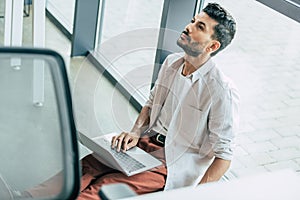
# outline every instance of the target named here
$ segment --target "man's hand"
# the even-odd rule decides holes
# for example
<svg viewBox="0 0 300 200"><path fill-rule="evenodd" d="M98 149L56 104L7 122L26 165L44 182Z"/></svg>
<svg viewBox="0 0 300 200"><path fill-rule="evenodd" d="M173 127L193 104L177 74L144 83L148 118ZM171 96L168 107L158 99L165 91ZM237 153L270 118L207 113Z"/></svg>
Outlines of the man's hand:
<svg viewBox="0 0 300 200"><path fill-rule="evenodd" d="M112 142L111 144L112 148L115 148L116 147L118 152L122 149L124 152L133 147L136 146L139 140L140 136L148 127L149 122L150 120L149 113L150 109L148 106L144 106L141 111L132 129L129 133L127 132L123 132L119 135L112 138Z"/></svg>
<svg viewBox="0 0 300 200"><path fill-rule="evenodd" d="M230 166L231 162L230 160L226 160L219 158L215 158L211 165L210 166L207 170L200 182L200 184L216 181L217 181L223 176Z"/></svg>
<svg viewBox="0 0 300 200"><path fill-rule="evenodd" d="M136 134L132 133L122 132L121 134L112 138L112 145L111 143L112 148L115 148L115 146L118 153L122 148L123 153L124 152L133 147L137 145L139 138L140 137Z"/></svg>

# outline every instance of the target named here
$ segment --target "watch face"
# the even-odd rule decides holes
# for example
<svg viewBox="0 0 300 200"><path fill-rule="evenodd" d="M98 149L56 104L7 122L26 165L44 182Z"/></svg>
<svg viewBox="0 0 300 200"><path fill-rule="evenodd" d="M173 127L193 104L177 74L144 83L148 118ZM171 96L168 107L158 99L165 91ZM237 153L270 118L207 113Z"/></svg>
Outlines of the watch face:
<svg viewBox="0 0 300 200"><path fill-rule="evenodd" d="M156 138L158 142L160 142L162 144L166 143L165 142L165 136L161 134L158 134Z"/></svg>

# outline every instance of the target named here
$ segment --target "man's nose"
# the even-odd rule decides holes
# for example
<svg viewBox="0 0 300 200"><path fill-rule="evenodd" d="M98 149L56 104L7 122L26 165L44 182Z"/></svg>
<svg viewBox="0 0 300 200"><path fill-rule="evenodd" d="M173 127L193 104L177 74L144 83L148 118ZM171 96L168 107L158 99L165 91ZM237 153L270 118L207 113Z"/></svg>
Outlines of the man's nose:
<svg viewBox="0 0 300 200"><path fill-rule="evenodd" d="M192 31L192 26L191 28L192 24L193 23L189 23L185 28L185 29L187 33L191 33Z"/></svg>

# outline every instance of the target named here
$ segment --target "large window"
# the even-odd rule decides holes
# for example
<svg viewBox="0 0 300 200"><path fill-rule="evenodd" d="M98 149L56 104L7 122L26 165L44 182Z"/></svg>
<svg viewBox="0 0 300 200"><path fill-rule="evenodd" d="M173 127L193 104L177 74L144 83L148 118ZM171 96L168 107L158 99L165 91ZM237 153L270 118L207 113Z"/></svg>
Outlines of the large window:
<svg viewBox="0 0 300 200"><path fill-rule="evenodd" d="M76 0L46 0L47 4L46 5L47 9L56 19L68 32L72 34L73 30L73 23L75 4Z"/></svg>
<svg viewBox="0 0 300 200"><path fill-rule="evenodd" d="M150 0L123 0L121 1L105 1L104 10L102 14L102 22L100 25L98 42L98 46L95 51L95 54L107 71L113 75L115 79L129 91L134 97L134 93L148 94L149 92L155 57L162 11L163 5L163 1ZM142 104L145 99L145 96L139 100ZM144 95L137 95L140 97Z"/></svg>
<svg viewBox="0 0 300 200"><path fill-rule="evenodd" d="M160 27L160 23L163 1L149 0L124 0L120 1L105 1L102 25L102 32L99 32L99 37L101 38L99 42L103 43L121 34L125 34L129 32L141 29L150 28L154 28L158 29ZM129 43L135 41L126 41ZM134 35L137 37L139 35Z"/></svg>

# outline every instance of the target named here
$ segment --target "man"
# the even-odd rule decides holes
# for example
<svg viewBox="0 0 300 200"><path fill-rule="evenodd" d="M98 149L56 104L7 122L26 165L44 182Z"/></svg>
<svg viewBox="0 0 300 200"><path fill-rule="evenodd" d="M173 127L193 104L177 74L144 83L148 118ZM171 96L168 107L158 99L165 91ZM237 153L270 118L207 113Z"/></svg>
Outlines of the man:
<svg viewBox="0 0 300 200"><path fill-rule="evenodd" d="M232 157L235 135L237 131L238 117L238 95L235 88L214 64L211 58L228 45L234 37L236 24L232 16L219 5L214 3L206 6L201 13L196 15L186 27L176 43L184 50L184 54L173 54L167 57L162 66L157 80L145 105L142 109L131 131L122 133L112 138L112 147L119 151L125 151L137 145L161 160L165 164L155 169L129 177L100 163L93 155L89 155L82 160L82 167L81 190L78 199L98 199L98 192L102 185L110 183L126 183L139 194L188 186L195 186L200 184L219 180L229 168ZM35 191L29 191L33 196Z"/></svg>
<svg viewBox="0 0 300 200"><path fill-rule="evenodd" d="M208 4L200 14L196 15L186 27L176 43L185 51L184 55L174 54L167 57L162 66L155 85L146 104L142 109L131 131L122 133L112 139L112 147L119 151L125 151L137 145L161 159L165 164L164 166L129 178L119 173L98 173L103 170L97 160L90 156L83 160L83 165L87 168L98 171L90 174L86 173L82 177L88 176L95 180L93 183L87 181L86 187L81 191L80 198L91 198L90 194L95 195L103 184L115 182L121 182L126 183L139 194L160 190L200 184L219 180L229 168L232 157L234 142L238 121L238 95L236 90L233 86L214 64L211 58L228 45L234 37L236 23L230 14L217 4ZM163 147L159 146L163 142Z"/></svg>

